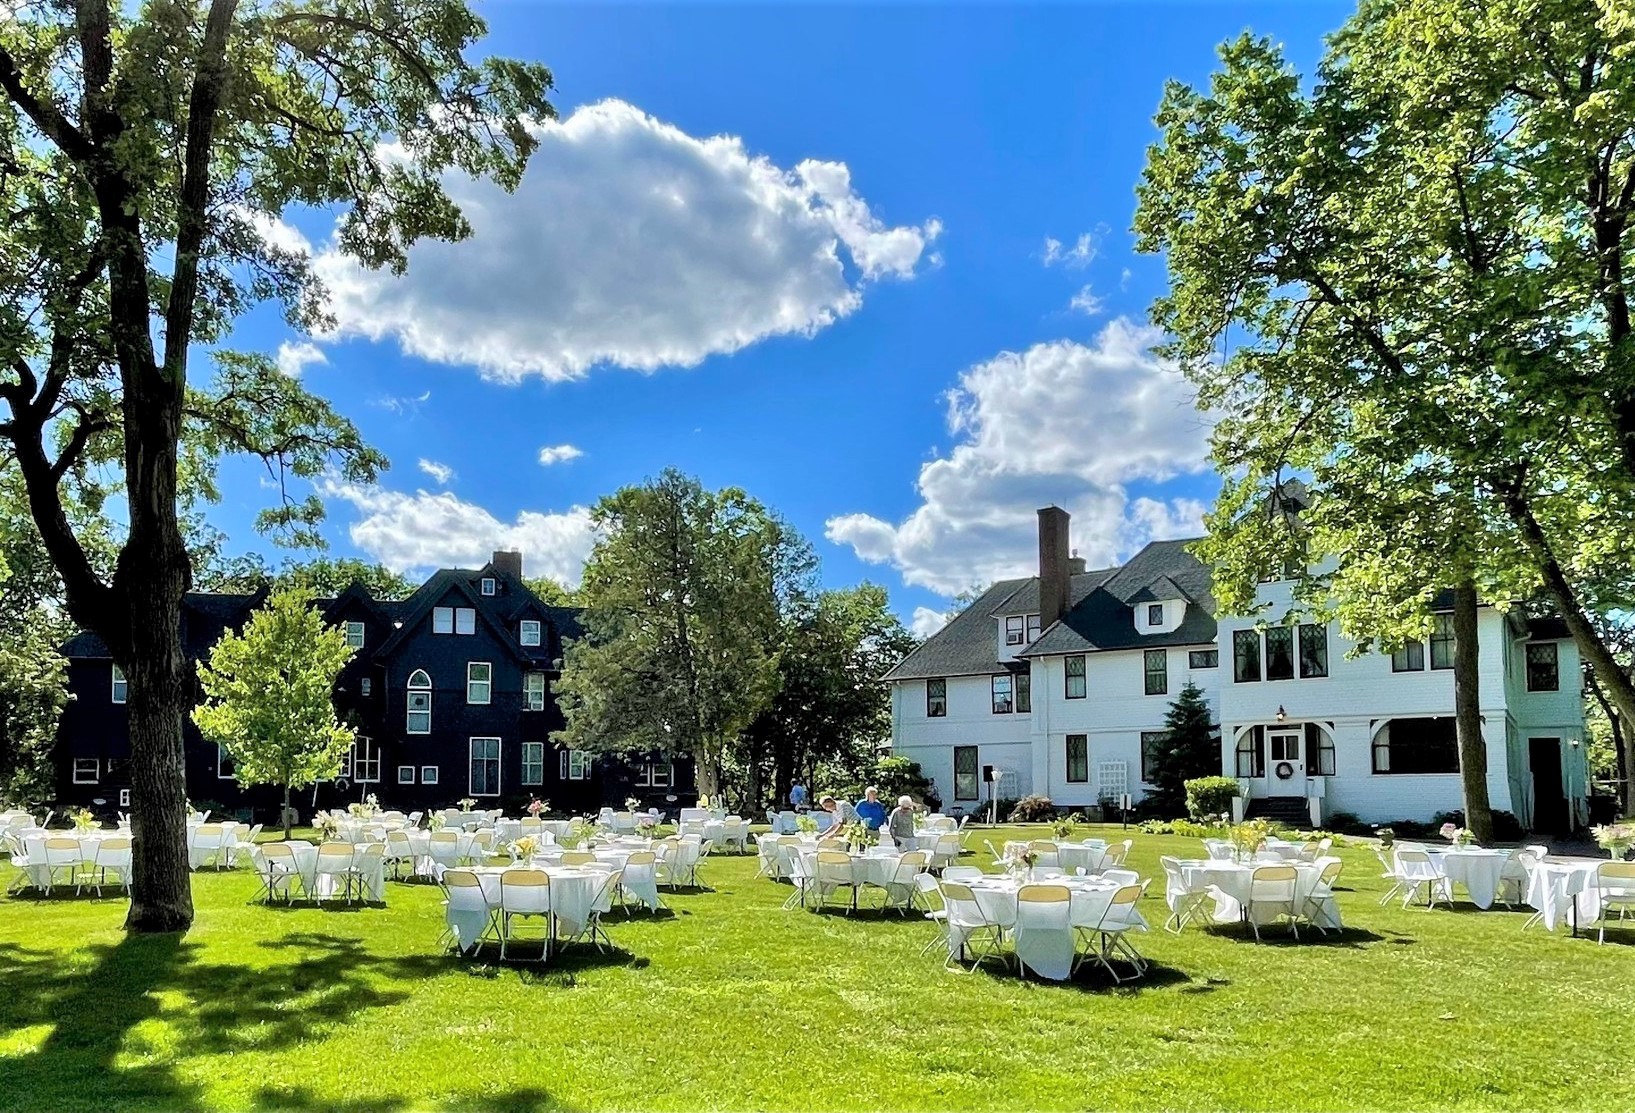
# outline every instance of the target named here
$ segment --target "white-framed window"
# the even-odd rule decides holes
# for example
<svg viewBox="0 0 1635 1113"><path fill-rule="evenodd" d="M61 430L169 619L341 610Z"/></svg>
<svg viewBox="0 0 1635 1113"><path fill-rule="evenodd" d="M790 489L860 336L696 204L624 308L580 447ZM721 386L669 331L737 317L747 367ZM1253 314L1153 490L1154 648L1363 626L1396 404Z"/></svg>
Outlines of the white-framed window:
<svg viewBox="0 0 1635 1113"><path fill-rule="evenodd" d="M524 742L521 749L521 783L526 786L542 785L544 778L544 756L545 744L541 742Z"/></svg>
<svg viewBox="0 0 1635 1113"><path fill-rule="evenodd" d="M1146 624L1150 627L1157 627L1164 625L1164 606L1160 603L1152 603L1147 606Z"/></svg>
<svg viewBox="0 0 1635 1113"><path fill-rule="evenodd" d="M364 647L365 627L362 621L346 621L345 626L346 643L349 647L360 648Z"/></svg>
<svg viewBox="0 0 1635 1113"><path fill-rule="evenodd" d="M127 809L130 805L130 788L121 788L119 791L119 807Z"/></svg>
<svg viewBox="0 0 1635 1113"><path fill-rule="evenodd" d="M591 765L589 754L585 751L569 749L560 752L560 780L589 780Z"/></svg>
<svg viewBox="0 0 1635 1113"><path fill-rule="evenodd" d="M483 577L480 582L480 590L482 596L489 597L495 595L497 589L496 580L491 577Z"/></svg>
<svg viewBox="0 0 1635 1113"><path fill-rule="evenodd" d="M432 633L437 634L449 634L454 632L454 609L450 607L433 607L433 622Z"/></svg>
<svg viewBox="0 0 1635 1113"><path fill-rule="evenodd" d="M472 796L499 796L501 786L500 771L501 739L494 737L471 737L470 742L470 770L469 791Z"/></svg>
<svg viewBox="0 0 1635 1113"><path fill-rule="evenodd" d="M1005 645L1010 646L1015 646L1023 644L1025 625L1025 616L1019 615L1005 617Z"/></svg>
<svg viewBox="0 0 1635 1113"><path fill-rule="evenodd" d="M529 672L524 674L525 711L540 711L544 709L545 703L545 675L540 672Z"/></svg>
<svg viewBox="0 0 1635 1113"><path fill-rule="evenodd" d="M415 784L416 767L412 765L399 765L397 768L397 784Z"/></svg>
<svg viewBox="0 0 1635 1113"><path fill-rule="evenodd" d="M422 669L417 669L410 676L407 683L407 707L406 730L407 734L427 734L431 733L432 684L428 674Z"/></svg>
<svg viewBox="0 0 1635 1113"><path fill-rule="evenodd" d="M117 664L112 664L111 669L111 702L115 704L123 704L127 702L128 688L128 683L125 675Z"/></svg>
<svg viewBox="0 0 1635 1113"><path fill-rule="evenodd" d="M462 607L455 609L454 621L454 632L458 635L475 635L475 609Z"/></svg>
<svg viewBox="0 0 1635 1113"><path fill-rule="evenodd" d="M73 763L72 774L73 784L94 784L98 782L100 771L100 761L96 758L76 758Z"/></svg>
<svg viewBox="0 0 1635 1113"><path fill-rule="evenodd" d="M217 747L217 779L236 779L236 764L230 753L218 742Z"/></svg>
<svg viewBox="0 0 1635 1113"><path fill-rule="evenodd" d="M637 774L635 782L638 786L645 787L663 788L671 786L674 782L673 767L672 762L649 762L642 765Z"/></svg>
<svg viewBox="0 0 1635 1113"><path fill-rule="evenodd" d="M492 689L492 666L490 662L468 662L466 687L468 704L488 705L491 701Z"/></svg>
<svg viewBox="0 0 1635 1113"><path fill-rule="evenodd" d="M538 647L541 643L541 624L539 620L524 620L520 621L519 640L521 645L527 647Z"/></svg>
<svg viewBox="0 0 1635 1113"><path fill-rule="evenodd" d="M357 736L352 748L352 779L359 783L379 783L381 775L381 761L379 747L368 736Z"/></svg>
<svg viewBox="0 0 1635 1113"><path fill-rule="evenodd" d="M372 690L372 680L368 677L362 677L360 680L360 695L364 697L370 697Z"/></svg>
<svg viewBox="0 0 1635 1113"><path fill-rule="evenodd" d="M1029 645L1040 637L1041 630L1041 616L1037 614L1026 615L1026 640Z"/></svg>
<svg viewBox="0 0 1635 1113"><path fill-rule="evenodd" d="M420 780L423 785L435 785L439 783L439 766L433 765L425 765L420 767Z"/></svg>

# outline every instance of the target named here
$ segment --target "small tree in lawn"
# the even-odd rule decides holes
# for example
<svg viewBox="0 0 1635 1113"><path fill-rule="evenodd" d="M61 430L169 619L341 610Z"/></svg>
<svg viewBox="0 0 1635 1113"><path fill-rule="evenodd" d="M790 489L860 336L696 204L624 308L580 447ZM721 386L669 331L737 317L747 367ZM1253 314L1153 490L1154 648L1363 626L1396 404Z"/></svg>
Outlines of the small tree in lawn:
<svg viewBox="0 0 1635 1113"><path fill-rule="evenodd" d="M223 746L235 763L237 777L244 783L281 785L284 790L282 818L285 837L289 838L291 791L337 776L355 733L336 719L331 696L337 677L353 652L340 627L326 626L312 604L314 595L299 587L270 596L264 607L253 614L240 634L228 634L219 641L198 674L207 699L192 714L205 737Z"/></svg>
<svg viewBox="0 0 1635 1113"><path fill-rule="evenodd" d="M1221 768L1219 734L1203 692L1196 684L1188 683L1167 709L1165 723L1165 734L1152 763L1151 781L1155 788L1148 799L1166 815L1184 815L1186 810L1186 781L1200 777L1219 775Z"/></svg>

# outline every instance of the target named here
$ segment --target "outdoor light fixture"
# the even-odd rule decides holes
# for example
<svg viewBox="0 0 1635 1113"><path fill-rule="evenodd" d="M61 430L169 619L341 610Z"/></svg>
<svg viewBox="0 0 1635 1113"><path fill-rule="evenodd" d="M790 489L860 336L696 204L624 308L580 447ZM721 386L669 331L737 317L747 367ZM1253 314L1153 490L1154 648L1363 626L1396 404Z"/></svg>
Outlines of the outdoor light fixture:
<svg viewBox="0 0 1635 1113"><path fill-rule="evenodd" d="M1275 717L1278 722L1284 722L1287 717L1287 713L1284 707L1281 704L1277 709Z"/></svg>

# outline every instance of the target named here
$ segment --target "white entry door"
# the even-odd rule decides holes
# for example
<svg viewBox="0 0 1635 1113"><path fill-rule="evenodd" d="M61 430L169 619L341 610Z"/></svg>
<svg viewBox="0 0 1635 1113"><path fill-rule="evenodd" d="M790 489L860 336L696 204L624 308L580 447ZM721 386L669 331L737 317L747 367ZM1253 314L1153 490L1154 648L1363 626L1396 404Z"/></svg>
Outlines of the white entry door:
<svg viewBox="0 0 1635 1113"><path fill-rule="evenodd" d="M1267 763L1266 770L1270 796L1306 796L1306 776L1304 766L1304 735L1301 729L1273 729L1267 731Z"/></svg>

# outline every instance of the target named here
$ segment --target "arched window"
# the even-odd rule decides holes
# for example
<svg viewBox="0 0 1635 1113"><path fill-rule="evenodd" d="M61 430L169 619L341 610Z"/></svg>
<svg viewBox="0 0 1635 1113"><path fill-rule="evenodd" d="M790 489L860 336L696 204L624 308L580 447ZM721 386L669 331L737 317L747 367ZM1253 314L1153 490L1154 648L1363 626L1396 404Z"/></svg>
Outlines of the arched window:
<svg viewBox="0 0 1635 1113"><path fill-rule="evenodd" d="M1244 731L1239 737L1236 749L1236 775L1241 778L1257 778L1265 776L1265 752L1264 733L1262 727L1254 726Z"/></svg>
<svg viewBox="0 0 1635 1113"><path fill-rule="evenodd" d="M410 676L407 683L407 712L406 733L411 734L431 734L431 717L432 685L429 675L423 670L417 669Z"/></svg>

